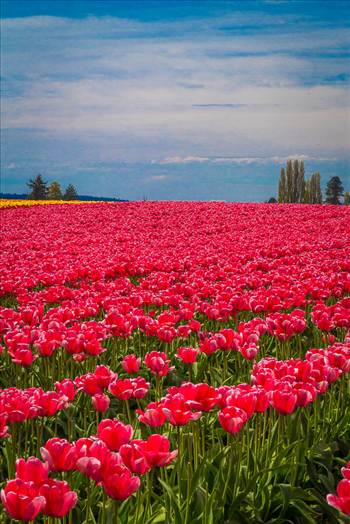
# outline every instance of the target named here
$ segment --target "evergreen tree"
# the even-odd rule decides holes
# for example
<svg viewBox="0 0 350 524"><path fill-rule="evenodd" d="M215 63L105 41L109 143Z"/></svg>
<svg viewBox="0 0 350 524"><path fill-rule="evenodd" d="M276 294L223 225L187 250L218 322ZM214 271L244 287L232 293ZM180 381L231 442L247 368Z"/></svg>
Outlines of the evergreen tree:
<svg viewBox="0 0 350 524"><path fill-rule="evenodd" d="M285 202L287 194L286 193L287 188L286 185L286 177L285 170L282 166L280 173L280 176L278 188L278 202L281 203Z"/></svg>
<svg viewBox="0 0 350 524"><path fill-rule="evenodd" d="M30 194L28 196L29 199L36 200L42 200L46 199L47 195L47 182L44 181L41 174L39 174L34 180L30 179L30 180L27 184L27 185L31 190Z"/></svg>
<svg viewBox="0 0 350 524"><path fill-rule="evenodd" d="M47 198L50 200L62 200L62 198L63 198L60 184L57 182L55 181L51 183L48 189Z"/></svg>
<svg viewBox="0 0 350 524"><path fill-rule="evenodd" d="M335 205L339 205L341 202L340 203L340 198L343 194L343 186L341 181L339 177L338 176L334 176L328 181L326 191L326 203Z"/></svg>
<svg viewBox="0 0 350 524"><path fill-rule="evenodd" d="M77 192L75 188L72 184L69 184L66 189L65 192L64 196L64 200L77 200L78 198Z"/></svg>
<svg viewBox="0 0 350 524"><path fill-rule="evenodd" d="M344 195L344 205L350 205L350 194L349 192L345 192Z"/></svg>

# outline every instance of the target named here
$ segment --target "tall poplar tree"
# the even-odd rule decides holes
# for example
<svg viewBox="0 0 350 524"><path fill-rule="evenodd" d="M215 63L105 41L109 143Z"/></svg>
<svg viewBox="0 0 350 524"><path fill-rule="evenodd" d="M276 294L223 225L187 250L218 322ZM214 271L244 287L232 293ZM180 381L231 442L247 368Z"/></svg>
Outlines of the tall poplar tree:
<svg viewBox="0 0 350 524"><path fill-rule="evenodd" d="M312 203L311 201L312 197L311 178L307 180L306 179L305 184L304 197L303 202L306 203Z"/></svg>
<svg viewBox="0 0 350 524"><path fill-rule="evenodd" d="M299 163L299 167L297 185L298 186L297 193L297 202L301 203L304 202L305 184L305 172L304 163L305 162L301 161Z"/></svg>
<svg viewBox="0 0 350 524"><path fill-rule="evenodd" d="M291 201L292 203L296 203L298 202L299 192L299 161L294 159L293 163L293 167L292 188L292 196Z"/></svg>
<svg viewBox="0 0 350 524"><path fill-rule="evenodd" d="M314 202L312 203L318 204L322 204L322 195L320 178L320 174L321 173L317 172L312 175L314 178L314 183L315 187L314 192Z"/></svg>
<svg viewBox="0 0 350 524"><path fill-rule="evenodd" d="M292 160L287 160L286 167L286 197L285 202L290 203L292 202L293 194L293 167Z"/></svg>
<svg viewBox="0 0 350 524"><path fill-rule="evenodd" d="M278 203L282 203L286 201L286 195L287 197L286 191L287 187L286 186L286 178L285 169L282 167L280 171L280 176L278 188Z"/></svg>

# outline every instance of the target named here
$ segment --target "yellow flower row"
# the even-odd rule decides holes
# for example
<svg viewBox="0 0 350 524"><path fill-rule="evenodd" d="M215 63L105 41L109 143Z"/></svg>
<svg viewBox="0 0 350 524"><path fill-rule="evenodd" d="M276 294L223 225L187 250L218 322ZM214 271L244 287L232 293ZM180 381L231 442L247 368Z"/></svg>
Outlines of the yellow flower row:
<svg viewBox="0 0 350 524"><path fill-rule="evenodd" d="M96 203L96 201L84 201L74 200L70 201L54 200L31 200L9 199L0 199L0 209L3 208L29 206L41 205L56 204L79 204L92 203Z"/></svg>

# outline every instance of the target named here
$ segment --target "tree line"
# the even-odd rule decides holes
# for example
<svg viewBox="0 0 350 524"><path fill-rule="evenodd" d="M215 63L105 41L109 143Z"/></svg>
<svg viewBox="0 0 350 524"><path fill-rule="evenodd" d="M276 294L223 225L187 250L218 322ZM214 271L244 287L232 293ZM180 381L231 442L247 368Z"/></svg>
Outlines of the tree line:
<svg viewBox="0 0 350 524"><path fill-rule="evenodd" d="M331 177L326 186L325 199L323 200L321 185L321 178L319 172L313 173L309 179L305 179L305 173L304 162L300 160L288 160L285 167L281 168L278 186L278 203L298 203L319 204L323 203L337 205L341 204L341 197L343 197L343 202L346 206L350 204L350 192L345 192L340 178L336 176Z"/></svg>
<svg viewBox="0 0 350 524"><path fill-rule="evenodd" d="M39 174L35 179L31 179L27 184L30 190L28 197L28 199L33 200L78 200L78 195L76 189L72 184L69 184L63 193L61 187L57 181L53 181L50 185L42 179L42 175Z"/></svg>

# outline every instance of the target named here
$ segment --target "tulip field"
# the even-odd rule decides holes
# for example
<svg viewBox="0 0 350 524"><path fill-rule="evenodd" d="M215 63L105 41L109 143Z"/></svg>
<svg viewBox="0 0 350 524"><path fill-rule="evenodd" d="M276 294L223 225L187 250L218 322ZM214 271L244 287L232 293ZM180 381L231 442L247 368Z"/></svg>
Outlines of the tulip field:
<svg viewBox="0 0 350 524"><path fill-rule="evenodd" d="M234 204L214 202L125 202L18 206L1 209L0 356L0 479L1 497L0 524L18 521L43 523L90 524L344 524L350 522L350 206Z"/></svg>

